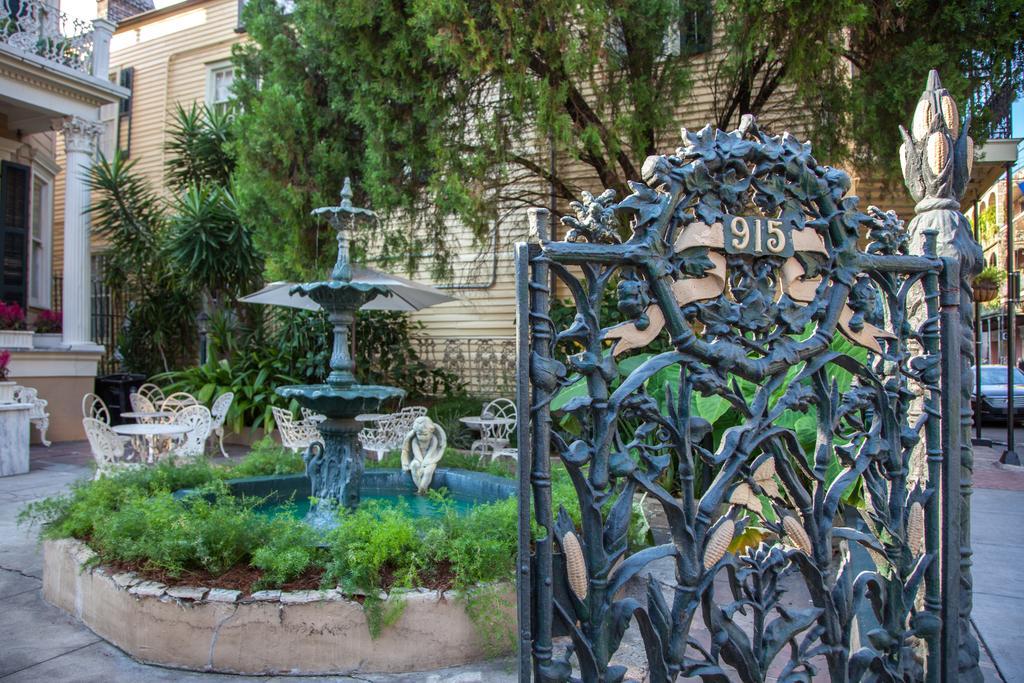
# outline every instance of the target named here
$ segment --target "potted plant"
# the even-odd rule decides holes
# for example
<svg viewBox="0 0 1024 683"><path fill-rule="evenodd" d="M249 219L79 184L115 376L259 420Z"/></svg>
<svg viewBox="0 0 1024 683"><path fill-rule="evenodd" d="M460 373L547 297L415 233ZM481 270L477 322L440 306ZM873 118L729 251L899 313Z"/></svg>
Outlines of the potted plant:
<svg viewBox="0 0 1024 683"><path fill-rule="evenodd" d="M975 301L981 303L990 301L998 297L1001 286L1005 281L1007 273L1003 270L992 266L988 266L983 269L975 278L973 282L974 298Z"/></svg>
<svg viewBox="0 0 1024 683"><path fill-rule="evenodd" d="M14 390L17 385L15 381L8 381L9 366L11 355L9 351L3 350L0 353L0 404L10 403L14 403Z"/></svg>
<svg viewBox="0 0 1024 683"><path fill-rule="evenodd" d="M17 302L8 303L0 302L0 348L15 349L33 349L33 332L27 330L24 311Z"/></svg>
<svg viewBox="0 0 1024 683"><path fill-rule="evenodd" d="M50 310L42 310L36 315L34 323L35 334L34 339L34 344L35 348L43 349L60 348L62 345L62 313Z"/></svg>

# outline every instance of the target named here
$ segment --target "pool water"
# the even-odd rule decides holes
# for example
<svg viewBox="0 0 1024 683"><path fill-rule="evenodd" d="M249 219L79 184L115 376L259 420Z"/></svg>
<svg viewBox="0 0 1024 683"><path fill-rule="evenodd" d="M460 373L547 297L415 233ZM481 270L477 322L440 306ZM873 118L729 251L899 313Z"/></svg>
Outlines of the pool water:
<svg viewBox="0 0 1024 683"><path fill-rule="evenodd" d="M446 505L438 502L433 498L405 492L381 491L373 492L363 491L360 498L363 502L378 501L389 507L404 506L412 517L419 518L441 517L445 506L450 507L458 515L465 515L477 505L482 503L475 500L461 497L449 496ZM297 498L293 503L271 503L258 507L257 511L273 518L285 513L299 519L307 518L310 507L310 501L308 497Z"/></svg>

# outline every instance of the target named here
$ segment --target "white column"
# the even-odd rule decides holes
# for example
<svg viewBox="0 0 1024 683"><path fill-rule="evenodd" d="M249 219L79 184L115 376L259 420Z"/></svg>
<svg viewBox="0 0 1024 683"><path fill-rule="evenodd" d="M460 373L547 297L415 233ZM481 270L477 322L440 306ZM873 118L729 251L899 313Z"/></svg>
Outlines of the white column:
<svg viewBox="0 0 1024 683"><path fill-rule="evenodd" d="M92 21L93 30L92 75L105 81L108 77L109 67L110 46L112 35L116 27L114 23L104 18L98 18Z"/></svg>
<svg viewBox="0 0 1024 683"><path fill-rule="evenodd" d="M89 216L85 213L90 203L90 192L86 181L95 151L97 136L103 127L97 122L74 117L64 119L63 129L66 153L65 180L63 279L63 341L65 345L78 348L96 348L91 339L90 227Z"/></svg>

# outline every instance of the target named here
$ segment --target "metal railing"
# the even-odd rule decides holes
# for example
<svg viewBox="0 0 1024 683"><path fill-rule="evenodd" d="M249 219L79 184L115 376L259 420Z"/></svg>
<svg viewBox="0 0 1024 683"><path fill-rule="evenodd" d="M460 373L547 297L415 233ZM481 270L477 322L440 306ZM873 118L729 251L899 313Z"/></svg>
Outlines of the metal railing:
<svg viewBox="0 0 1024 683"><path fill-rule="evenodd" d="M93 34L92 23L69 17L57 7L38 0L2 0L2 11L0 15L0 42L21 50L88 74L92 74Z"/></svg>
<svg viewBox="0 0 1024 683"><path fill-rule="evenodd" d="M472 395L483 398L511 397L515 389L515 368L516 362L514 337L438 337L418 336L411 339L419 358L429 366L454 373L465 383L467 392Z"/></svg>
<svg viewBox="0 0 1024 683"><path fill-rule="evenodd" d="M116 350L117 338L125 318L126 304L124 296L100 280L93 279L91 287L91 321L90 328L92 341L103 346L105 351L99 363L98 374L102 375L120 371L119 364L114 355ZM54 276L51 289L51 308L56 311L62 310L63 280L61 276Z"/></svg>

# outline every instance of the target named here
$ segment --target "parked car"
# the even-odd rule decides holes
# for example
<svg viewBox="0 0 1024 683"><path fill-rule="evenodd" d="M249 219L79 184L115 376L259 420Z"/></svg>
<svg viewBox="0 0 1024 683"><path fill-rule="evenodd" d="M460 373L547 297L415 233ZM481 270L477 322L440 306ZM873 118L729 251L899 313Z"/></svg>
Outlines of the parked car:
<svg viewBox="0 0 1024 683"><path fill-rule="evenodd" d="M1008 411L1007 390L1007 367L1003 365L982 365L981 370L981 377L980 390L981 398L980 415L982 419L991 418L1006 420ZM1014 367L1014 401L1015 421L1019 420L1024 421L1024 372ZM975 389L972 398L976 403L977 398ZM974 376L972 369L972 381Z"/></svg>

